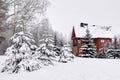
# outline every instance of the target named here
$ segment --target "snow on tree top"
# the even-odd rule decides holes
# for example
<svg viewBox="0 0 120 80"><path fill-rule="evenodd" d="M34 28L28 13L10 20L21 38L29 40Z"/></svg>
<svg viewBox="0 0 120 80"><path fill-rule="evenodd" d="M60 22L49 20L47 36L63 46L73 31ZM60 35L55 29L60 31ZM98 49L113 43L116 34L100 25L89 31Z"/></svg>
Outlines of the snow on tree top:
<svg viewBox="0 0 120 80"><path fill-rule="evenodd" d="M15 34L9 39L14 43L17 43L21 41L21 38L28 41L34 42L33 38L32 40L32 35L29 33L20 32Z"/></svg>
<svg viewBox="0 0 120 80"><path fill-rule="evenodd" d="M109 31L108 29L108 31L104 29L103 29L100 27L89 27L90 34L92 35L92 38L113 38L114 35L113 34L110 29ZM86 33L86 27L84 28L79 26L77 27L76 25L75 29L76 37L85 37Z"/></svg>

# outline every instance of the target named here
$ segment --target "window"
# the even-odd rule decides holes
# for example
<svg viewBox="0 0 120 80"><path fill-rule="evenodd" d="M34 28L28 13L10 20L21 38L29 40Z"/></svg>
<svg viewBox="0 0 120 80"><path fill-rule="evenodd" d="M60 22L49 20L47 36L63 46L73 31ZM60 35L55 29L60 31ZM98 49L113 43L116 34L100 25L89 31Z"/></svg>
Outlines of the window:
<svg viewBox="0 0 120 80"><path fill-rule="evenodd" d="M104 43L105 41L106 40L101 40L101 43Z"/></svg>
<svg viewBox="0 0 120 80"><path fill-rule="evenodd" d="M102 47L106 47L106 48L110 47L110 41L108 40L101 40Z"/></svg>

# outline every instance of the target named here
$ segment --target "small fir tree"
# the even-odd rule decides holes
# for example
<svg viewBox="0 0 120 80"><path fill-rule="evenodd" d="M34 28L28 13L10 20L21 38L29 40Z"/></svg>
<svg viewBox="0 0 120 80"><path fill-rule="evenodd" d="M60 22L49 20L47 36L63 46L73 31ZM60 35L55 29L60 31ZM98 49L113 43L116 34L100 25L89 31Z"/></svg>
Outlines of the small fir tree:
<svg viewBox="0 0 120 80"><path fill-rule="evenodd" d="M99 54L95 57L100 58L107 58L108 54L107 56L107 52L109 47L109 43L108 42L104 42L102 43L102 47L99 52Z"/></svg>

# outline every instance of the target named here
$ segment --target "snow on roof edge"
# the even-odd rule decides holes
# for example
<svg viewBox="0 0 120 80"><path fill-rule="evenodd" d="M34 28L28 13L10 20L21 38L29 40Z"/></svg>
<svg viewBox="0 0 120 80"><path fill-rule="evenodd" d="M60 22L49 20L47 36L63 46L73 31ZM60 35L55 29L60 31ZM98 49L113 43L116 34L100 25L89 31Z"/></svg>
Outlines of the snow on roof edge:
<svg viewBox="0 0 120 80"><path fill-rule="evenodd" d="M91 36L92 34L92 38L113 38L114 36L114 35L111 30L107 31L102 29L99 27L91 27L89 28L90 32ZM82 38L85 37L86 33L86 28L78 27L74 27L76 35L76 37L80 38L78 37Z"/></svg>

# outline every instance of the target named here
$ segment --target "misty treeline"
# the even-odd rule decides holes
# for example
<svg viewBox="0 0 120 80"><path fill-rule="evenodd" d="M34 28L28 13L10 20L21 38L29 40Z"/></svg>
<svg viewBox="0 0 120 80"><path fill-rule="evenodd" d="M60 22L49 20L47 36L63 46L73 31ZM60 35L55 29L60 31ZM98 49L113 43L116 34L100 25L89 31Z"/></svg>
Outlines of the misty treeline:
<svg viewBox="0 0 120 80"><path fill-rule="evenodd" d="M43 39L45 39L44 40L48 38L49 39L46 44L50 42L51 42L55 45L59 46L63 46L65 42L65 41L62 34L54 31L51 26L49 20L46 16L46 11L49 6L50 6L50 2L47 0L0 0L0 54L4 54L5 51L7 47L11 45L10 40L9 42L10 37L14 35L14 34L19 32L22 31L26 33L30 33L32 34L35 41L35 43L38 47L41 44ZM54 41L51 41L52 40Z"/></svg>

